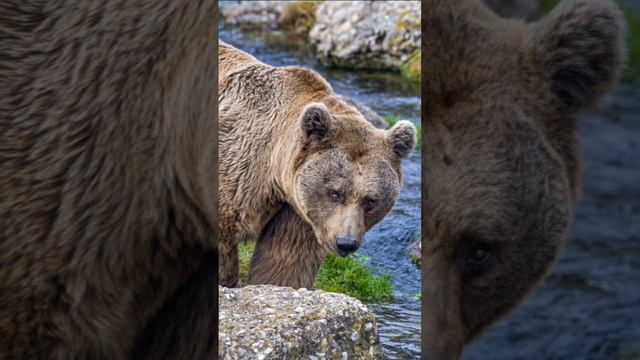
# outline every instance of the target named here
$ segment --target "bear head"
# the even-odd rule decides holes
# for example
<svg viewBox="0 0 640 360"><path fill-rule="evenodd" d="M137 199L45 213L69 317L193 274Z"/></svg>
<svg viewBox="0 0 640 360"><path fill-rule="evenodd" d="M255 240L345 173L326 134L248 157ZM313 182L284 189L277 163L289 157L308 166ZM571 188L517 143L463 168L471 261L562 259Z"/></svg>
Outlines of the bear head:
<svg viewBox="0 0 640 360"><path fill-rule="evenodd" d="M317 239L324 249L345 256L353 252L361 245L365 232L384 217L396 203L401 185L401 160L409 156L416 143L416 130L414 125L407 121L400 121L388 130L377 129L370 124L352 107L330 97L323 102L311 102L304 107L298 119L298 136L301 143L300 149L294 161L292 199L291 204L296 210L312 227Z"/></svg>
<svg viewBox="0 0 640 360"><path fill-rule="evenodd" d="M520 302L550 269L568 236L574 204L579 192L580 161L575 115L580 110L590 107L613 86L620 73L624 59L622 17L613 0L566 0L545 18L533 24L500 18L485 8L479 0L433 1L427 7L423 27L426 64L423 103L425 128L423 180L423 282L425 359L457 359L466 343Z"/></svg>

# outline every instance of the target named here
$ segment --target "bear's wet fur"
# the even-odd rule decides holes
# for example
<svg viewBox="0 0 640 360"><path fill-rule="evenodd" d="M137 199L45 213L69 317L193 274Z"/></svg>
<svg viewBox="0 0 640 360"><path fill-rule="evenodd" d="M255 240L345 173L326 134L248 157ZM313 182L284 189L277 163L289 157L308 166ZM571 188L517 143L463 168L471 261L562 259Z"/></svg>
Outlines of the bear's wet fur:
<svg viewBox="0 0 640 360"><path fill-rule="evenodd" d="M54 4L38 0L7 0L0 3L0 237L0 359L121 359L134 358L209 358L214 356L217 276L216 225L217 130L215 125L216 27L217 5L209 0L198 0L189 2L92 0Z"/></svg>
<svg viewBox="0 0 640 360"><path fill-rule="evenodd" d="M258 240L250 277L254 282L296 287L311 287L320 263L329 250L344 255L355 251L361 243L365 232L387 214L396 202L401 184L401 160L410 154L416 143L416 127L408 121L400 121L390 130L376 129L353 107L338 99L327 82L314 71L299 67L273 67L221 41L219 47L219 98L220 158L219 167L220 285L238 286L238 261L237 246L241 241Z"/></svg>

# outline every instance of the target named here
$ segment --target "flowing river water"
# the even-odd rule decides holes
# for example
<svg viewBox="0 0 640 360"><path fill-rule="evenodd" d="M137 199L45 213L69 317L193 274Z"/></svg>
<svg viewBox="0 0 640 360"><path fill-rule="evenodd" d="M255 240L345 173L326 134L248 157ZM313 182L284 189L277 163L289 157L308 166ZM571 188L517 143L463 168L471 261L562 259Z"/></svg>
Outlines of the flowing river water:
<svg viewBox="0 0 640 360"><path fill-rule="evenodd" d="M396 299L390 303L369 305L377 317L381 340L387 359L417 359L420 355L420 301L416 298L420 291L420 269L410 261L407 255L408 247L420 234L421 157L418 149L403 164L403 185L397 205L388 216L367 233L364 244L358 252L366 256L369 268L376 274L390 273L395 292ZM277 33L251 32L232 27L226 28L222 22L219 29L220 39L251 54L265 63L276 66L300 65L314 69L324 76L332 86L334 92L354 99L362 104L370 107L382 116L389 114L418 123L420 122L420 87L410 85L397 73L350 71L325 68L315 60L311 48L295 46L280 37Z"/></svg>

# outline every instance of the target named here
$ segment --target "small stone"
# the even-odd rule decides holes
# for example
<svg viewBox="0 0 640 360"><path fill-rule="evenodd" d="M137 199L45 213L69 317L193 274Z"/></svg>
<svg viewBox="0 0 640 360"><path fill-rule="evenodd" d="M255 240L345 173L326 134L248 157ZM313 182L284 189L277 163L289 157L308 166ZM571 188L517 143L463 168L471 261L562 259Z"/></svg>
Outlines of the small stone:
<svg viewBox="0 0 640 360"><path fill-rule="evenodd" d="M359 332L354 332L351 336L351 340L354 342L356 342L360 339L360 335Z"/></svg>

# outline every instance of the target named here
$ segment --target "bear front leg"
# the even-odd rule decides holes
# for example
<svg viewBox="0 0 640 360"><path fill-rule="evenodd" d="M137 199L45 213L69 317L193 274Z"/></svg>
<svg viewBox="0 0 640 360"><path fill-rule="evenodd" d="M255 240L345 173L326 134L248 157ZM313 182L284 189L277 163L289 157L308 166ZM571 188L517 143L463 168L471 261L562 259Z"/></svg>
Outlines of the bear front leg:
<svg viewBox="0 0 640 360"><path fill-rule="evenodd" d="M239 285L238 240L238 235L232 218L228 217L221 217L219 220L219 236L218 247L219 251L218 284L225 287L238 287Z"/></svg>
<svg viewBox="0 0 640 360"><path fill-rule="evenodd" d="M266 284L311 289L313 285L317 272L326 254L325 250L320 246L310 225L299 216L289 204L285 204L270 221L261 234L251 261L249 284Z"/></svg>
<svg viewBox="0 0 640 360"><path fill-rule="evenodd" d="M147 324L141 335L137 340L135 348L129 359L213 359L216 355L217 328L215 320L218 313L217 285L215 277L218 257L215 251L206 251L199 267L192 275L159 310Z"/></svg>

